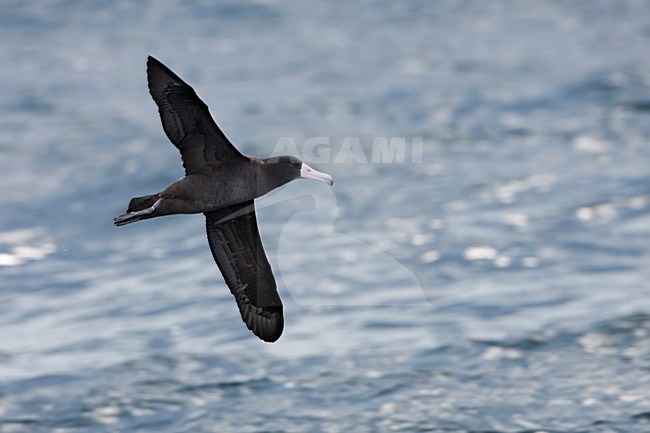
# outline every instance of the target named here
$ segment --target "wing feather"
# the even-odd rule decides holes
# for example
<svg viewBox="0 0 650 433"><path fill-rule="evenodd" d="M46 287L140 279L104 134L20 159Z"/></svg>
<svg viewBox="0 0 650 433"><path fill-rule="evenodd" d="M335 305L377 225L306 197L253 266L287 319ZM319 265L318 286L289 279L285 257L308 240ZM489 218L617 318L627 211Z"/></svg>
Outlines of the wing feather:
<svg viewBox="0 0 650 433"><path fill-rule="evenodd" d="M147 74L150 93L158 107L160 116L164 130L169 139L180 151L186 174L210 174L219 169L220 165L234 158L245 158L230 142L216 124L209 112L208 106L200 99L192 88L168 68L156 59L150 56L147 63Z"/></svg>
<svg viewBox="0 0 650 433"><path fill-rule="evenodd" d="M283 308L271 267L264 252L257 226L253 199L240 204L205 213L208 239L213 256L231 292L235 297L242 319L250 330L261 339L268 342L276 341L282 333L284 325Z"/></svg>

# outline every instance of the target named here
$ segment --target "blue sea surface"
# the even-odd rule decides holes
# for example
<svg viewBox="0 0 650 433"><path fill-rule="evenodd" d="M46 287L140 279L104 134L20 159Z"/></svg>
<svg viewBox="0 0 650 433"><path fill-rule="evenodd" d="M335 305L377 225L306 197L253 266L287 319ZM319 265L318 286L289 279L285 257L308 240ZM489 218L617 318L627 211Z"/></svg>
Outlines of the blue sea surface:
<svg viewBox="0 0 650 433"><path fill-rule="evenodd" d="M650 3L646 0L495 0L281 2L276 0L111 2L7 0L0 11L0 433L135 432L650 432ZM298 180L256 201L259 228L285 304L286 331L275 345L261 342L247 330L208 250L202 215L165 217L117 228L111 223L132 197L155 193L183 174L177 150L167 141L146 85L145 61L152 54L193 85L226 135L243 153L263 157L291 148L317 169L334 175L335 185ZM382 140L395 139L395 155L381 150ZM316 151L305 144L317 139Z"/></svg>

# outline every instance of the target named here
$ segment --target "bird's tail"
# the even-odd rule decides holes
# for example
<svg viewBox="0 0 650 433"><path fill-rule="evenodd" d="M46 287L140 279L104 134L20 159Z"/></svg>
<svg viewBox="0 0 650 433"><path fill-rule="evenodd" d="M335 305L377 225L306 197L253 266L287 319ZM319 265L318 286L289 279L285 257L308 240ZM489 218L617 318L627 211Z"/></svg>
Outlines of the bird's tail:
<svg viewBox="0 0 650 433"><path fill-rule="evenodd" d="M136 212L137 211L141 211L150 207L153 206L156 201L160 198L159 193L150 195L140 197L132 198L129 203L126 213Z"/></svg>
<svg viewBox="0 0 650 433"><path fill-rule="evenodd" d="M129 203L127 211L125 213L114 218L114 224L118 226L129 224L144 219L153 218L160 195L157 194L147 196L132 198Z"/></svg>
<svg viewBox="0 0 650 433"><path fill-rule="evenodd" d="M147 219L150 215L145 211L139 211L131 213L125 213L115 217L113 221L116 226L120 226L128 224L139 221L143 219Z"/></svg>

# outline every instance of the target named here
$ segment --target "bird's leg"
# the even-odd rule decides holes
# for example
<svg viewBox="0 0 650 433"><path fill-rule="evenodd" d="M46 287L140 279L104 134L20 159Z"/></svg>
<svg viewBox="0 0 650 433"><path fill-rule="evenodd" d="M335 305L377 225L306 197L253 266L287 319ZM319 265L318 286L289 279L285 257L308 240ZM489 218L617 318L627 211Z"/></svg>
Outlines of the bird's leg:
<svg viewBox="0 0 650 433"><path fill-rule="evenodd" d="M125 213L115 218L114 219L114 224L117 226L125 225L131 223L144 219L151 218L158 207L162 199L159 199L150 207L143 210L127 213Z"/></svg>

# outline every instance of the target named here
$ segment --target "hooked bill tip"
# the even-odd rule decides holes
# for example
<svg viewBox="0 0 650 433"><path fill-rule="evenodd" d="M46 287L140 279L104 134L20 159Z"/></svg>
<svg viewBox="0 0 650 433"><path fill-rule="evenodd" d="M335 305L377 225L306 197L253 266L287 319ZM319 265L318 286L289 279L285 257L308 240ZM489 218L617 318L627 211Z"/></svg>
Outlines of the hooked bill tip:
<svg viewBox="0 0 650 433"><path fill-rule="evenodd" d="M302 178L318 180L326 182L331 186L333 185L333 178L328 174L320 172L312 168L305 163L303 163L301 167L300 174Z"/></svg>

